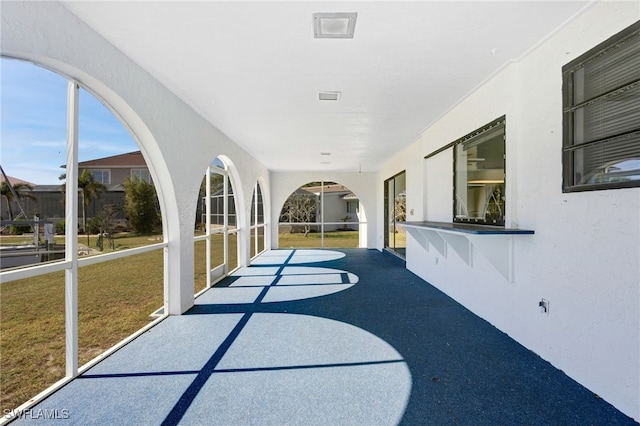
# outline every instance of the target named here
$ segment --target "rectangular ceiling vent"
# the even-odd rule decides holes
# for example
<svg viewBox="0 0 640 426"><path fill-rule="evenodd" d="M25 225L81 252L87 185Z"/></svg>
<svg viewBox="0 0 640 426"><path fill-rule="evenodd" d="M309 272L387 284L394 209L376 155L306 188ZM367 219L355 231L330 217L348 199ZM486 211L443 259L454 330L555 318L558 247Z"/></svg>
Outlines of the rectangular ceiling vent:
<svg viewBox="0 0 640 426"><path fill-rule="evenodd" d="M357 12L344 12L340 13L313 13L314 33L314 38L353 38L357 16Z"/></svg>
<svg viewBox="0 0 640 426"><path fill-rule="evenodd" d="M332 91L322 91L324 92L319 92L319 100L322 101L336 101L340 99L341 93L342 92Z"/></svg>

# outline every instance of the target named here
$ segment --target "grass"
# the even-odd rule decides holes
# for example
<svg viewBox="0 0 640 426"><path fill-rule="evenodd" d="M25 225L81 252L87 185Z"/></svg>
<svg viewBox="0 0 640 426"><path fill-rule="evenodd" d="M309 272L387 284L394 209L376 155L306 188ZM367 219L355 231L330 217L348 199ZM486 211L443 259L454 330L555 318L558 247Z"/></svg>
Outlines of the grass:
<svg viewBox="0 0 640 426"><path fill-rule="evenodd" d="M0 326L0 369L2 389L0 400L2 410L16 407L65 375L64 358L65 346L64 335L64 271L33 278L0 284L0 300L2 311Z"/></svg>
<svg viewBox="0 0 640 426"><path fill-rule="evenodd" d="M58 272L0 284L0 306L1 310L0 333L0 380L2 388L0 394L0 410L15 408L65 376L64 272ZM149 252L79 268L78 276L79 365L82 365L149 323L149 314L163 305L163 250ZM194 245L194 293L206 288L206 241L196 241ZM339 231L325 234L324 247L358 247L358 231ZM320 247L320 234L312 233L306 237L302 234L283 234L279 235L281 247ZM116 237L116 251L161 242L161 237L128 235L124 234ZM213 267L223 263L223 235L213 235L212 240L212 254L211 263ZM237 252L237 235L229 235L229 263L232 270L238 263ZM29 242L29 236L8 237L2 236L2 244ZM86 236L79 236L79 244L86 244ZM264 238L260 236L259 251L264 247ZM95 236L91 236L90 245L95 248ZM105 243L104 253L111 251Z"/></svg>
<svg viewBox="0 0 640 426"><path fill-rule="evenodd" d="M194 294L202 290L207 287L206 278L206 241L203 240L194 242ZM216 234L211 236L211 242L212 246L211 255L211 265L212 269L224 263L224 242L222 234ZM238 266L237 245L237 235L229 234L229 271Z"/></svg>
<svg viewBox="0 0 640 426"><path fill-rule="evenodd" d="M304 233L289 233L279 234L279 248L318 248L322 247L327 248L357 248L359 245L359 231L333 231L331 232L325 232L323 242L321 237L321 233L310 233L305 237Z"/></svg>
<svg viewBox="0 0 640 426"><path fill-rule="evenodd" d="M0 406L2 410L16 407L65 376L64 271L0 284L0 302L2 318L0 324L0 363L1 385ZM163 250L153 251L80 268L78 274L78 301L79 365L82 365L141 328L149 322L149 314L163 305ZM141 246L157 242L153 237L123 236L117 239L116 250Z"/></svg>
<svg viewBox="0 0 640 426"><path fill-rule="evenodd" d="M388 239L390 249L391 248L405 248L406 246L406 232L403 230L402 232L398 232L394 233L392 232L388 234Z"/></svg>
<svg viewBox="0 0 640 426"><path fill-rule="evenodd" d="M195 294L207 287L206 278L206 242L203 240L194 242L194 294Z"/></svg>

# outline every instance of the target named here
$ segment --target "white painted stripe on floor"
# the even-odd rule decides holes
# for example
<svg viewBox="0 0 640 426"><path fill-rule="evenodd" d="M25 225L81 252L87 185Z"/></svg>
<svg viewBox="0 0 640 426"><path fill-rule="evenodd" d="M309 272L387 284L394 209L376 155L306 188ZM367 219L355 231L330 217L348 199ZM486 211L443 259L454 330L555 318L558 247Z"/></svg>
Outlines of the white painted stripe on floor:
<svg viewBox="0 0 640 426"><path fill-rule="evenodd" d="M342 284L342 274L314 274L292 275L283 275L276 285L289 285L312 284Z"/></svg>
<svg viewBox="0 0 640 426"><path fill-rule="evenodd" d="M242 276L233 282L229 287L249 286L261 286L263 287L271 285L275 279L275 276Z"/></svg>
<svg viewBox="0 0 640 426"><path fill-rule="evenodd" d="M231 276L239 276L260 275L276 275L276 274L280 268L278 267L242 267L235 271Z"/></svg>
<svg viewBox="0 0 640 426"><path fill-rule="evenodd" d="M202 295L198 299L198 304L246 304L255 302L255 301L262 291L264 287L246 287L238 288L226 287L218 288L214 287Z"/></svg>
<svg viewBox="0 0 640 426"><path fill-rule="evenodd" d="M299 300L310 298L323 296L342 291L352 286L352 284L336 284L332 285L316 285L294 286L284 286L280 287L276 286L269 288L268 292L262 301L263 303L282 302L284 301Z"/></svg>
<svg viewBox="0 0 640 426"><path fill-rule="evenodd" d="M337 269L317 267L296 266L290 267L288 266L282 269L281 275L297 275L320 274L327 274L344 273L348 271L346 271Z"/></svg>

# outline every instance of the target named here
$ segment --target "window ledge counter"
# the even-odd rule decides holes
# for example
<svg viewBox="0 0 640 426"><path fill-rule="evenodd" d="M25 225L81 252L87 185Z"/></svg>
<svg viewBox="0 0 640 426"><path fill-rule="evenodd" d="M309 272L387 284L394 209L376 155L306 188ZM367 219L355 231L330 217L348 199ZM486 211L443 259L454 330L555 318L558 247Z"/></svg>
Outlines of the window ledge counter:
<svg viewBox="0 0 640 426"><path fill-rule="evenodd" d="M535 231L484 225L425 221L423 222L405 222L401 223L409 235L414 239L428 252L433 247L443 258L447 258L447 251L452 248L468 266L473 267L473 251L476 250L480 253L511 283L514 279L514 260L513 237L520 235L533 235Z"/></svg>

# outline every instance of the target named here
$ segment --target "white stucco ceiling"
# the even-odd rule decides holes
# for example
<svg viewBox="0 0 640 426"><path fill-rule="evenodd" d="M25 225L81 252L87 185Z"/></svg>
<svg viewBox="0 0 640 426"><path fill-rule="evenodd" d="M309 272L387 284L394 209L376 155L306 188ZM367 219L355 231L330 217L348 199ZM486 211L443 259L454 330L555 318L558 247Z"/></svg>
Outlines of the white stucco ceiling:
<svg viewBox="0 0 640 426"><path fill-rule="evenodd" d="M219 129L273 170L374 170L417 138L420 132L508 62L518 58L587 5L582 1L524 2L492 1L448 2L323 2L122 1L94 2L67 1L64 5L154 76ZM358 12L354 39L313 39L313 12L342 12ZM341 91L340 101L318 101L318 91Z"/></svg>

